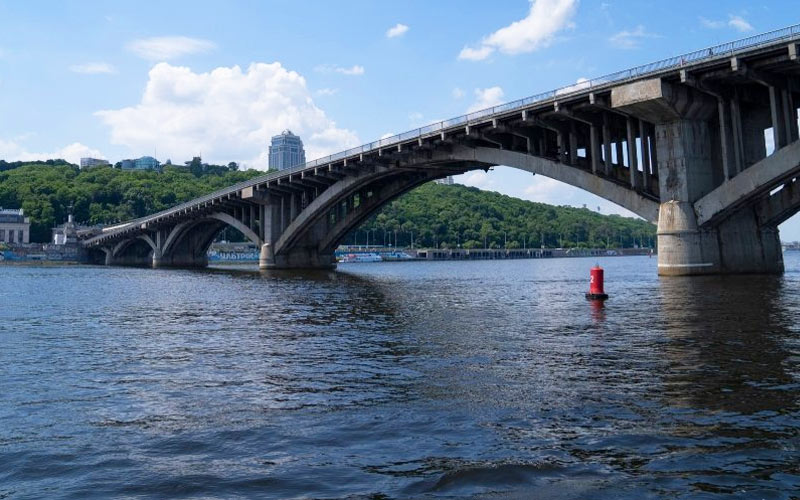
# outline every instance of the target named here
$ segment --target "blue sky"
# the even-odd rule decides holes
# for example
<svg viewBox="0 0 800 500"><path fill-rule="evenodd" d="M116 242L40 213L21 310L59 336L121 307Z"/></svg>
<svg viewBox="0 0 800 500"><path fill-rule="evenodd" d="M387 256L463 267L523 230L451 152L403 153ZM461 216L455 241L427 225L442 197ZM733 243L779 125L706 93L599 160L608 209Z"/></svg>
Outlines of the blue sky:
<svg viewBox="0 0 800 500"><path fill-rule="evenodd" d="M288 127L303 137L310 159L488 105L519 98L658 59L800 22L795 2L663 2L566 0L444 1L158 1L0 1L0 157L7 160L60 157L73 161L88 154L115 160L149 154L179 162L198 154L213 162L238 161L255 168L265 168L268 137ZM627 213L610 203L549 179L499 167L492 172L462 175L457 181L535 201L599 208L604 213ZM782 226L782 238L800 240L800 218Z"/></svg>

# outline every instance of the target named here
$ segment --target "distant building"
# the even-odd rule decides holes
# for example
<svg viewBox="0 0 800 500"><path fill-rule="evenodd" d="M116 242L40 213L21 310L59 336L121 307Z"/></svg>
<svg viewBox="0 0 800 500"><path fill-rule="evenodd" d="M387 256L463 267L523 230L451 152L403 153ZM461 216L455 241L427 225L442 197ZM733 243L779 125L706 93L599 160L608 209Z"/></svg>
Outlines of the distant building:
<svg viewBox="0 0 800 500"><path fill-rule="evenodd" d="M144 156L139 158L134 161L135 167L138 170L160 170L160 162L153 157L149 156Z"/></svg>
<svg viewBox="0 0 800 500"><path fill-rule="evenodd" d="M301 139L288 130L284 130L281 134L272 137L271 144L269 148L269 168L272 169L282 170L306 163L304 147Z"/></svg>
<svg viewBox="0 0 800 500"><path fill-rule="evenodd" d="M121 161L121 170L153 170L160 171L161 167L158 160L150 156L144 156L137 159L125 159Z"/></svg>
<svg viewBox="0 0 800 500"><path fill-rule="evenodd" d="M108 161L104 159L99 159L86 157L84 158L80 158L80 167L83 168L105 165L109 165Z"/></svg>
<svg viewBox="0 0 800 500"><path fill-rule="evenodd" d="M69 214L67 223L52 229L52 244L58 245L77 244L77 228L72 214Z"/></svg>
<svg viewBox="0 0 800 500"><path fill-rule="evenodd" d="M0 242L7 243L30 243L30 222L29 218L25 217L22 209L4 209L0 208Z"/></svg>
<svg viewBox="0 0 800 500"><path fill-rule="evenodd" d="M435 180L434 182L438 184L445 185L453 185L454 181L453 176L447 176L447 177L440 179Z"/></svg>

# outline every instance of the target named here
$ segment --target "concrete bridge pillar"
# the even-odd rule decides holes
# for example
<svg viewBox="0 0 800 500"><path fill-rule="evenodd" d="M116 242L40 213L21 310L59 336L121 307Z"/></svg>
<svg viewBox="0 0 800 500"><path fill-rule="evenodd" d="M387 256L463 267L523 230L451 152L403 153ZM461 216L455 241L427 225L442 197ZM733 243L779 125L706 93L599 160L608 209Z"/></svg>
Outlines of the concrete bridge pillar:
<svg viewBox="0 0 800 500"><path fill-rule="evenodd" d="M275 259L274 250L271 243L263 243L260 250L259 261L259 268L263 270L273 268L275 267Z"/></svg>
<svg viewBox="0 0 800 500"><path fill-rule="evenodd" d="M694 203L724 181L720 137L714 130L720 126L717 121L718 103L706 95L683 86L672 85L656 79L633 83L612 90L612 106L623 111L655 123L655 145L661 202L657 230L659 275L694 275L728 273L774 273L783 271L780 242L776 230L760 227L753 209L744 208L712 227L699 226ZM752 120L742 127L743 142L750 161L763 154L763 131L755 121L761 121L761 113L755 113Z"/></svg>
<svg viewBox="0 0 800 500"><path fill-rule="evenodd" d="M262 233L264 242L261 247L259 258L259 268L263 270L276 267L274 247L282 231L281 200L274 196L268 196L262 208L263 212L262 222L263 224Z"/></svg>
<svg viewBox="0 0 800 500"><path fill-rule="evenodd" d="M162 261L162 253L161 248L157 248L153 250L152 255L152 266L153 268L157 268L161 267Z"/></svg>
<svg viewBox="0 0 800 500"><path fill-rule="evenodd" d="M154 243L152 254L152 262L151 264L152 268L158 268L162 266L163 250L164 241L166 237L163 230L160 229L155 232L154 239L151 239L152 243Z"/></svg>

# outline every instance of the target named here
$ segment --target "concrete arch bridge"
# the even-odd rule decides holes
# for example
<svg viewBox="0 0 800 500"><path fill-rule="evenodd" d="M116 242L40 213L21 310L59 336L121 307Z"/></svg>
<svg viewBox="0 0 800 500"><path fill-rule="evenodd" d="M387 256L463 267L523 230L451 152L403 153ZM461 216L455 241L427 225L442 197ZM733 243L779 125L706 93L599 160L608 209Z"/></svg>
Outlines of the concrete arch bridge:
<svg viewBox="0 0 800 500"><path fill-rule="evenodd" d="M800 24L646 65L431 125L244 182L147 217L108 227L81 242L88 250L103 254L106 265L207 266L207 250L219 231L230 225L261 247L260 268L322 268L335 266L334 250L344 236L389 201L422 184L446 176L503 165L542 175L580 188L618 204L658 226L659 274L684 275L719 273L775 273L784 270L777 226L800 209L800 142L798 138L798 109L800 102Z"/></svg>

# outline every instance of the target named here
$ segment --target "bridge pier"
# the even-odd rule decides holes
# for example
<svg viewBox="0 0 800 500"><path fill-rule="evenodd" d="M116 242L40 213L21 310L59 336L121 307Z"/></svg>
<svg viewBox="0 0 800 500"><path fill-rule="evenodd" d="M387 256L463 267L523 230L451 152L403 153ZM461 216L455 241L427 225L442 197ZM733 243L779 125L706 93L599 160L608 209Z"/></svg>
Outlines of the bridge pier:
<svg viewBox="0 0 800 500"><path fill-rule="evenodd" d="M157 248L153 250L152 255L152 268L158 268L162 266L162 253L160 248Z"/></svg>
<svg viewBox="0 0 800 500"><path fill-rule="evenodd" d="M265 243L261 245L259 259L259 269L263 270L275 268L275 259L273 247L270 243Z"/></svg>
<svg viewBox="0 0 800 500"><path fill-rule="evenodd" d="M760 226L758 217L752 207L744 207L732 212L719 222L699 224L695 203L727 180L720 143L719 104L707 95L683 86L672 85L659 79L641 81L616 88L612 92L612 103L614 107L647 119L656 124L656 144L661 201L657 230L659 275L674 276L737 273L779 273L783 271L782 253L777 228ZM751 164L765 157L763 113L754 113L734 125L733 129L739 133L736 142L742 145L745 161Z"/></svg>

